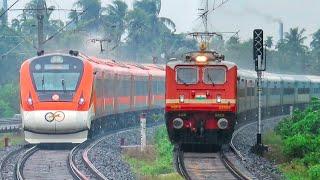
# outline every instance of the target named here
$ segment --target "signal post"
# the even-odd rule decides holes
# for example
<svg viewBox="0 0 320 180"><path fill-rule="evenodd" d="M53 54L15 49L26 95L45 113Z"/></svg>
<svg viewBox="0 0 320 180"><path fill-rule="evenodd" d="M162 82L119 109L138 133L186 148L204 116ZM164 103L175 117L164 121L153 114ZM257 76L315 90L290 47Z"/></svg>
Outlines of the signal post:
<svg viewBox="0 0 320 180"><path fill-rule="evenodd" d="M262 155L266 150L267 152L267 147L263 145L262 138L262 127L261 129L262 121L262 109L261 111L262 105L261 99L262 91L262 72L266 70L266 54L264 51L263 30L261 29L255 29L253 32L253 57L255 64L255 70L257 73L257 80L258 100L258 117L257 130L258 128L257 135L257 140L256 144L252 147L252 151L256 153L257 154Z"/></svg>

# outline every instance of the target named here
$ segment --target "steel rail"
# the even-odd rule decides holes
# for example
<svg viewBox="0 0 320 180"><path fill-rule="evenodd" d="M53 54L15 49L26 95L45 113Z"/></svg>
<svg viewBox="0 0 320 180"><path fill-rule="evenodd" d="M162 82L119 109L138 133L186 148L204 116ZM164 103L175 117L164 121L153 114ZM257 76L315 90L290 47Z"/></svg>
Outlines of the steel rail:
<svg viewBox="0 0 320 180"><path fill-rule="evenodd" d="M85 180L90 179L78 169L75 163L75 154L78 148L84 145L82 144L84 143L80 144L74 147L70 152L68 158L68 162L70 170L71 173L74 178L80 180Z"/></svg>
<svg viewBox="0 0 320 180"><path fill-rule="evenodd" d="M228 159L223 151L223 149L220 153L220 158L224 164L227 169L238 179L243 180L249 180L252 179L248 177L235 167L233 163Z"/></svg>
<svg viewBox="0 0 320 180"><path fill-rule="evenodd" d="M20 157L16 165L15 170L15 175L14 175L17 180L21 180L25 179L23 174L23 170L25 166L25 163L29 157L33 155L33 154L39 150L38 146L33 146L27 150L22 157Z"/></svg>

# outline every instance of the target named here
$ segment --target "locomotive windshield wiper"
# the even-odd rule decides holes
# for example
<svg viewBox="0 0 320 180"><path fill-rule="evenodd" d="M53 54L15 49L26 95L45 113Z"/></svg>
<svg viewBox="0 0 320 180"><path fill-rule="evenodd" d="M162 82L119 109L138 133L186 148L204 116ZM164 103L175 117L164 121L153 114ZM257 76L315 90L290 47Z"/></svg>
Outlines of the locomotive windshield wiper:
<svg viewBox="0 0 320 180"><path fill-rule="evenodd" d="M178 74L177 73L177 77L178 81L187 86L190 85L188 84L182 80Z"/></svg>
<svg viewBox="0 0 320 180"><path fill-rule="evenodd" d="M45 85L44 74L42 77L42 90L45 90Z"/></svg>
<svg viewBox="0 0 320 180"><path fill-rule="evenodd" d="M211 76L210 76L208 72L207 76L208 78L211 82L213 86L215 85L214 81L213 81Z"/></svg>
<svg viewBox="0 0 320 180"><path fill-rule="evenodd" d="M66 93L66 88L64 79L61 80L61 81L64 93L65 91Z"/></svg>

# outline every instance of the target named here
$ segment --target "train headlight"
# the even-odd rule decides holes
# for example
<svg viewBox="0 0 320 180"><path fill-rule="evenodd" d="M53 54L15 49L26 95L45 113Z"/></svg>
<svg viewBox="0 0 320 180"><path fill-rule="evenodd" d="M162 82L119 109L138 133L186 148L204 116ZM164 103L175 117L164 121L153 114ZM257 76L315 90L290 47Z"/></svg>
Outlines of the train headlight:
<svg viewBox="0 0 320 180"><path fill-rule="evenodd" d="M180 103L184 103L184 95L180 95L179 97L179 101Z"/></svg>
<svg viewBox="0 0 320 180"><path fill-rule="evenodd" d="M183 127L183 123L184 124L182 119L180 118L175 118L173 121L173 127L176 129L180 129Z"/></svg>
<svg viewBox="0 0 320 180"><path fill-rule="evenodd" d="M221 118L219 119L217 124L220 129L226 129L228 126L228 120L224 118Z"/></svg>
<svg viewBox="0 0 320 180"><path fill-rule="evenodd" d="M85 102L85 100L82 96L79 100L79 105L83 105Z"/></svg>
<svg viewBox="0 0 320 180"><path fill-rule="evenodd" d="M31 97L28 97L27 102L30 106L33 105L33 101Z"/></svg>
<svg viewBox="0 0 320 180"><path fill-rule="evenodd" d="M204 56L197 56L196 58L196 62L201 63L206 63L208 61L208 57Z"/></svg>
<svg viewBox="0 0 320 180"><path fill-rule="evenodd" d="M216 99L217 103L221 103L222 101L222 99L220 95L217 95Z"/></svg>

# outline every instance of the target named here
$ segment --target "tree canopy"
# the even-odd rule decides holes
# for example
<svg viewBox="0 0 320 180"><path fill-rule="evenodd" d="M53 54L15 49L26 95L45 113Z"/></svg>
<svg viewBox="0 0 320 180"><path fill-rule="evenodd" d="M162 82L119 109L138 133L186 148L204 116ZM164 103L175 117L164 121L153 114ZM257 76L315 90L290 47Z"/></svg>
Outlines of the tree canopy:
<svg viewBox="0 0 320 180"><path fill-rule="evenodd" d="M189 37L184 33L177 33L175 23L169 18L160 16L161 6L161 0L136 0L131 9L123 0L114 0L109 4L105 6L101 5L101 0L79 0L74 3L75 10L70 11L66 22L53 18L52 13L57 10L54 6L48 7L43 11L44 17L44 35L45 39L44 50L48 52L53 51L57 51L68 52L68 50L73 49L82 51L89 55L98 55L100 49L100 45L94 43L93 39L101 39L105 40L103 44L104 51L100 56L121 60L151 63L154 56L160 59L160 63L165 63L165 60L171 57L179 57L184 53L198 49L196 41ZM38 0L30 0L25 7L27 10L21 11L20 15L13 19L9 24L1 23L0 34L0 70L2 74L0 77L0 87L9 89L17 84L18 78L18 73L21 63L26 59L36 55L37 41L37 31L38 21L36 12ZM305 29L301 28L292 28L285 34L285 38L280 42L275 42L272 37L266 37L267 51L267 70L272 72L296 74L311 74L320 75L320 29L313 34L310 46L305 45L306 36ZM241 68L250 69L254 68L252 57L252 40L242 40L236 35L229 38L220 38L214 37L210 44L212 48L220 53L225 54L226 60L233 61L238 64ZM3 106L16 108L10 105L0 102ZM12 112L4 108L3 112ZM46 0L40 0L43 4Z"/></svg>

